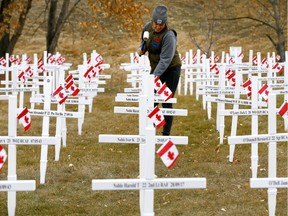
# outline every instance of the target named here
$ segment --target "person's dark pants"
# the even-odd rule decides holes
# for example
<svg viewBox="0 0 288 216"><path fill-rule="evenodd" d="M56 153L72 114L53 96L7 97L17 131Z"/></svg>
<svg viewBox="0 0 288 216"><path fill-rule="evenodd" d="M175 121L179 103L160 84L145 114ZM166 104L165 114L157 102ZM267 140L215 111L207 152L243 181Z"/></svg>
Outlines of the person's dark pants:
<svg viewBox="0 0 288 216"><path fill-rule="evenodd" d="M174 66L176 67L168 68L160 77L160 79L163 84L165 83L172 92L174 97L175 92L176 92L180 77L181 70L181 66ZM170 133L172 125L173 120L173 116L168 116L164 115L165 120L166 122L164 126L163 125L163 130L162 134L168 136L170 135ZM165 108L173 108L172 103L162 103L162 107ZM159 104L154 104L154 106L158 105Z"/></svg>

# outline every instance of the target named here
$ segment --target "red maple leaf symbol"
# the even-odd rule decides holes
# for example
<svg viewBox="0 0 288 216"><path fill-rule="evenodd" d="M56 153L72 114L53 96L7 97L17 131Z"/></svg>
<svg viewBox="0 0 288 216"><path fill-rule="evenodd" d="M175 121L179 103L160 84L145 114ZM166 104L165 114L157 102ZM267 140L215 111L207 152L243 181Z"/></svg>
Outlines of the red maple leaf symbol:
<svg viewBox="0 0 288 216"><path fill-rule="evenodd" d="M168 154L168 158L171 160L175 159L174 158L174 152L169 151Z"/></svg>
<svg viewBox="0 0 288 216"><path fill-rule="evenodd" d="M160 82L156 82L156 87L160 87Z"/></svg>
<svg viewBox="0 0 288 216"><path fill-rule="evenodd" d="M60 99L61 98L65 97L64 96L64 95L61 91L59 94Z"/></svg>
<svg viewBox="0 0 288 216"><path fill-rule="evenodd" d="M71 90L74 91L75 89L75 87L73 86L71 86Z"/></svg>
<svg viewBox="0 0 288 216"><path fill-rule="evenodd" d="M0 156L0 164L3 164L4 162L4 156Z"/></svg>
<svg viewBox="0 0 288 216"><path fill-rule="evenodd" d="M168 91L164 91L164 95L167 96L169 96L169 92Z"/></svg>
<svg viewBox="0 0 288 216"><path fill-rule="evenodd" d="M161 115L157 114L156 115L156 119L159 121L161 121Z"/></svg>
<svg viewBox="0 0 288 216"><path fill-rule="evenodd" d="M24 119L25 123L29 123L29 117L25 116L24 115Z"/></svg>
<svg viewBox="0 0 288 216"><path fill-rule="evenodd" d="M268 95L269 93L268 89L267 91L266 89L265 94Z"/></svg>

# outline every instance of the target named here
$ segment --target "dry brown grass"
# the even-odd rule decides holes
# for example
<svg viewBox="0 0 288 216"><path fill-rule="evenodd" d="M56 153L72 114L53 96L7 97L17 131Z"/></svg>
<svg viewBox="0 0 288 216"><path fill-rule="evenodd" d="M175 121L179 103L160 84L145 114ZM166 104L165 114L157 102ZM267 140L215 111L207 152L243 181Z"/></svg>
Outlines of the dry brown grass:
<svg viewBox="0 0 288 216"><path fill-rule="evenodd" d="M82 60L82 53L89 53L94 49L101 53L106 63L110 64L111 68L103 72L112 75L112 79L105 84L105 93L101 93L93 100L93 109L90 114L86 109L82 135L77 135L77 120L67 119L68 138L66 148L61 148L60 161L54 161L54 147L49 147L48 165L45 185L39 185L40 146L19 146L17 156L17 168L18 179L35 179L37 183L36 192L17 192L17 216L27 215L56 216L71 215L108 216L115 215L132 216L139 215L139 191L92 191L92 179L135 178L139 175L139 152L138 145L132 144L104 144L98 142L98 134L138 134L138 116L113 114L113 106L133 106L129 103L116 103L114 98L118 92L123 92L124 87L130 86L126 83L126 72L119 70L120 63L129 62L129 53L135 51L138 45L137 40L139 33L135 33L135 38L125 38L112 41L104 36L93 42L82 39L74 42L65 38L60 41L59 50L75 68ZM196 101L195 96L189 96L177 95L178 102L174 107L188 110L188 117L175 117L173 129L173 135L189 136L189 144L185 146L179 146L180 158L171 170L167 170L160 159L156 157L155 169L158 178L173 177L205 177L207 181L207 188L195 190L155 190L154 207L156 216L218 216L222 215L237 216L267 215L267 189L251 189L249 185L251 174L250 145L241 145L236 147L234 164L228 162L229 147L226 140L224 144L219 147L219 138L216 130L215 113L216 108L214 104L212 119L207 119L206 111L202 109L201 100ZM207 7L203 1L161 1L167 4L170 9L170 23L178 30L179 38L179 51L183 54L190 49L196 50L189 37L189 32L203 37L203 31L200 31L200 21L204 20ZM230 46L242 46L247 56L249 48L264 53L273 50L269 42L265 41L260 33L234 29L226 27L227 34L220 38L213 49L218 53L222 51L228 52ZM41 35L31 39L23 38L14 52L18 54L26 53L31 56L34 52L41 55L44 50L45 36ZM287 146L285 142L278 145L278 176L287 176ZM262 143L259 147L259 171L259 176L263 177L267 176L267 145ZM277 208L276 215L287 215L287 189L279 189L277 197ZM7 215L7 193L0 193L0 215ZM239 130L239 134L249 133L251 119L247 118L238 118L243 124ZM41 119L33 119L32 134L41 135ZM5 134L7 130L7 118L1 118L1 133ZM231 119L226 117L225 135L229 136ZM7 179L7 163L0 174L0 179ZM55 132L55 120L51 120L50 131L52 136ZM6 116L7 107L1 103L1 115ZM149 1L146 6L153 7L155 1ZM264 131L267 121L262 119ZM20 125L18 134L23 135ZM226 1L220 1L218 7ZM241 10L239 6L236 12ZM75 109L72 105L69 109Z"/></svg>

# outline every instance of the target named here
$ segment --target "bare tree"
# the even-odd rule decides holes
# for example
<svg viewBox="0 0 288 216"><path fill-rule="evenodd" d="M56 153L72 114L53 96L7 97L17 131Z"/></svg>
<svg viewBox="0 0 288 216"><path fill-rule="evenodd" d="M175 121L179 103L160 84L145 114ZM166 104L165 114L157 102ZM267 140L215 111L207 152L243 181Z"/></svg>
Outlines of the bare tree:
<svg viewBox="0 0 288 216"><path fill-rule="evenodd" d="M103 30L110 31L108 23L115 22L117 27L122 31L126 30L130 31L140 27L142 24L142 15L147 10L140 2L133 0L88 0L84 1L78 0L45 0L45 2L39 1L34 1L35 5L39 7L37 10L38 15L34 15L31 19L34 27L31 29L34 35L41 27L43 30L43 23L46 34L46 50L50 53L55 53L61 33L66 25L68 24L73 27L77 24L83 27L84 34L91 35L95 34L100 27ZM11 55L17 42L22 33L28 13L31 7L32 0L24 0L20 1L10 0L0 0L0 56L4 56L6 52ZM78 16L73 15L77 9L78 13ZM104 20L109 21L106 24ZM82 10L82 14L78 12Z"/></svg>
<svg viewBox="0 0 288 216"><path fill-rule="evenodd" d="M7 0L3 0L1 1L0 10L0 55L1 57L5 56L5 53L13 54L12 53L17 42L22 33L23 27L24 27L27 16L28 13L31 7L32 1L33 0L17 1Z"/></svg>
<svg viewBox="0 0 288 216"><path fill-rule="evenodd" d="M270 0L271 3L273 7L274 15L273 17L275 21L275 29L277 36L277 40L275 41L270 35L266 34L266 35L270 40L273 44L279 54L281 58L281 59L285 60L285 45L287 42L286 40L285 42L284 27L282 23L282 19L280 14L279 1L277 0ZM285 14L287 17L287 6L286 9L286 14Z"/></svg>
<svg viewBox="0 0 288 216"><path fill-rule="evenodd" d="M208 29L206 30L205 37L201 41L198 37L198 40L195 36L194 37L190 31L189 35L190 39L195 46L200 50L207 56L210 56L214 43L217 41L215 31L214 33L215 27L215 23L214 19L207 19L206 22ZM214 12L212 16L214 17Z"/></svg>
<svg viewBox="0 0 288 216"><path fill-rule="evenodd" d="M117 0L119 1L111 0L88 0L86 8L83 5L85 4L80 0L75 0L72 5L70 0L63 0L62 6L58 16L57 15L57 8L58 0L51 0L46 3L50 4L48 15L47 24L46 46L49 53L54 53L56 50L59 38L64 26L71 17L70 17L76 9L82 10L83 16L78 23L83 26L85 23L87 28L84 28L85 34L90 35L94 34L100 29L108 31L111 26L105 27L105 22L102 20L108 20L107 24L108 23L115 21L120 29L125 30L134 30L137 28L142 27L141 18L143 11L147 10L141 3L137 3L133 0ZM72 19L79 19L79 17L72 17ZM81 2L82 4L82 8L78 7ZM84 16L83 12L86 14ZM85 21L84 17L87 19Z"/></svg>
<svg viewBox="0 0 288 216"><path fill-rule="evenodd" d="M275 48L276 52L280 55L281 61L285 61L285 49L287 41L285 38L285 25L283 24L285 21L285 17L287 14L287 8L284 5L283 0L281 6L284 6L281 9L280 5L279 0L257 0L249 2L254 5L248 5L247 11L249 15L242 16L223 18L215 18L214 21L228 21L251 20L250 26L258 28L266 27L266 36L272 43ZM287 27L286 30L287 32Z"/></svg>
<svg viewBox="0 0 288 216"><path fill-rule="evenodd" d="M50 5L47 22L46 46L47 52L50 53L55 53L59 38L62 31L64 25L69 17L75 9L78 4L79 4L80 0L75 1L71 7L70 6L70 0L64 0L58 17L57 16L57 8L58 0L50 0Z"/></svg>

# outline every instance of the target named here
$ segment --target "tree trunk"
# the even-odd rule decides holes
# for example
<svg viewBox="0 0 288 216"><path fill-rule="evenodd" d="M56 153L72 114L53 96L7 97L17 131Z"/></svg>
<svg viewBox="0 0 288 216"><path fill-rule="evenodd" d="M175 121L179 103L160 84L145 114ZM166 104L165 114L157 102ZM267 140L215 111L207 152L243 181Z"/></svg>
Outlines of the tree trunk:
<svg viewBox="0 0 288 216"><path fill-rule="evenodd" d="M276 43L275 44L275 48L277 52L280 56L281 57L280 61L285 61L285 40L284 29L281 20L279 5L279 1L277 0L270 0L271 3L273 7L275 22L276 31L277 35L277 39L278 39Z"/></svg>
<svg viewBox="0 0 288 216"><path fill-rule="evenodd" d="M16 44L18 40L22 34L23 29L25 25L25 20L26 22L27 15L30 9L32 4L32 0L27 0L27 2L25 6L21 12L18 21L18 26L15 32L15 34L13 34L10 40L10 42L7 48L7 53L12 54Z"/></svg>
<svg viewBox="0 0 288 216"><path fill-rule="evenodd" d="M32 1L33 0L27 0L27 1L23 6L22 10L19 15L17 29L15 29L15 33L11 36L10 30L10 26L8 26L8 31L5 32L0 40L0 57L4 57L6 53L12 54L15 46L18 40L22 33L28 13L31 7ZM7 8L12 1L10 0L4 0L1 2L0 15L0 23L4 23L5 21L5 14L3 13L6 8L7 10ZM13 11L9 11L9 13L13 13Z"/></svg>
<svg viewBox="0 0 288 216"><path fill-rule="evenodd" d="M10 34L9 32L5 32L0 40L0 57L5 57L5 54L7 50L9 44L9 40ZM4 0L1 2L0 15L0 23L3 23L4 21L4 15L3 13L4 9L8 7L9 3L11 3L11 0Z"/></svg>
<svg viewBox="0 0 288 216"><path fill-rule="evenodd" d="M57 20L56 21L56 16L57 4L58 0L51 0L51 2L48 19L47 39L46 44L46 48L48 53L55 54L58 43L59 38L64 25L70 15L80 1L81 0L76 1L69 11L70 0L64 0L62 6L61 11Z"/></svg>
<svg viewBox="0 0 288 216"><path fill-rule="evenodd" d="M46 44L46 48L48 53L53 53L54 50L51 50L50 47L54 37L55 33L56 17L57 5L58 1L56 0L51 0L50 5L50 7L47 21L48 23L47 27Z"/></svg>

